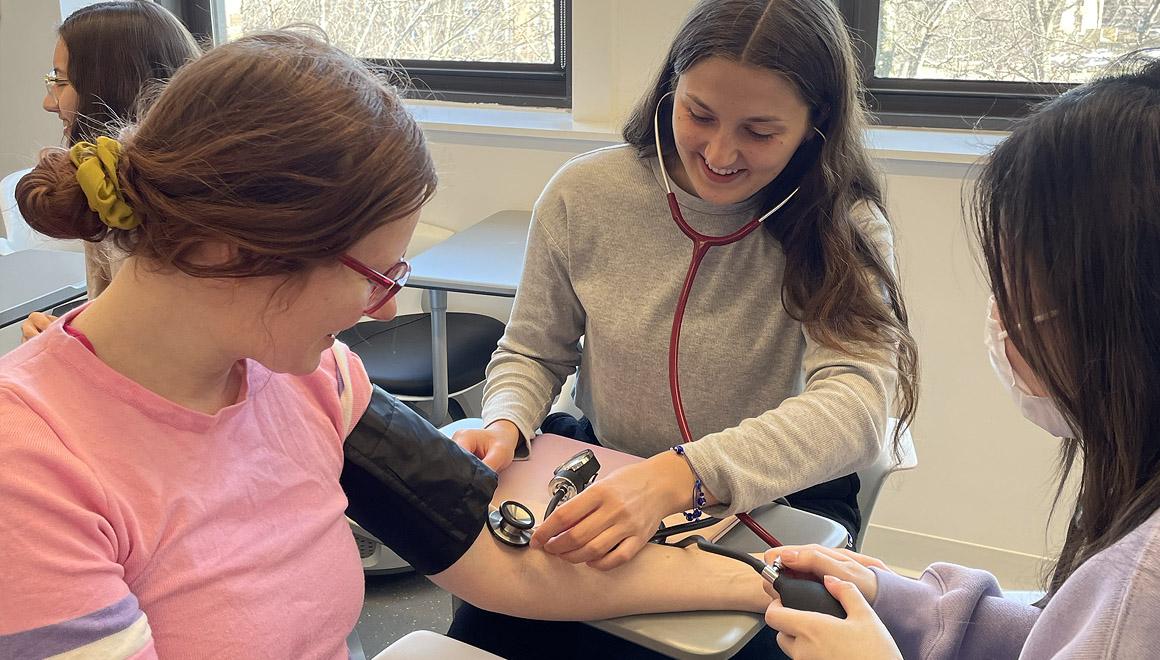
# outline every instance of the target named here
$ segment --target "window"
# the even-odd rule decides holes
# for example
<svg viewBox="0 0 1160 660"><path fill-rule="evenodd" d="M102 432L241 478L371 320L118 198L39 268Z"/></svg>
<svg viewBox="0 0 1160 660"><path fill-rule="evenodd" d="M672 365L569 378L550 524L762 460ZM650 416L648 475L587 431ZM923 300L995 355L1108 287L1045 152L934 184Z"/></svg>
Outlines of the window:
<svg viewBox="0 0 1160 660"><path fill-rule="evenodd" d="M978 126L996 128L1008 126L1010 119L1026 113L1028 106L1092 78L1119 56L1141 48L1160 47L1160 0L839 0L859 46L863 75L870 93L870 105L884 123L956 127Z"/></svg>
<svg viewBox="0 0 1160 660"><path fill-rule="evenodd" d="M318 25L327 33L332 43L357 57L403 67L412 79L416 97L463 101L483 101L522 105L570 107L569 48L570 0L182 0L182 13L188 24L212 33L216 42L234 39L246 33L298 23Z"/></svg>

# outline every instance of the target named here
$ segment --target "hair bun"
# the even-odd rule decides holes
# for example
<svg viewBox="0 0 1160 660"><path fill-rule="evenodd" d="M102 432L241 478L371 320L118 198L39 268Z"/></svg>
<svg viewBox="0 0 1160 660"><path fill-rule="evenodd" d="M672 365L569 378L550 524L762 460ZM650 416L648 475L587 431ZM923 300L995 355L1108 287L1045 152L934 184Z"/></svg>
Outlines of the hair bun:
<svg viewBox="0 0 1160 660"><path fill-rule="evenodd" d="M20 179L16 187L16 197L19 210L31 228L50 237L62 239L83 239L93 241L102 240L109 228L100 220L97 214L89 209L88 203L76 179L76 167L72 164L66 151L59 149L47 149L41 152L39 163L32 171Z"/></svg>

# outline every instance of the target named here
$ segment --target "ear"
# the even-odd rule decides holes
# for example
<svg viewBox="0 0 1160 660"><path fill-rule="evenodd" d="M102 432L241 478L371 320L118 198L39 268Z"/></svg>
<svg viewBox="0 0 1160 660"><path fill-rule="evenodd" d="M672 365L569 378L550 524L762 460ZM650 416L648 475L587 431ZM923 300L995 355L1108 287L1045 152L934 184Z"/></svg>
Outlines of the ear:
<svg viewBox="0 0 1160 660"><path fill-rule="evenodd" d="M811 114L812 129L809 137L814 138L818 137L818 133L814 131L819 131L824 135L828 133L826 126L831 112L830 106L826 104L816 106Z"/></svg>

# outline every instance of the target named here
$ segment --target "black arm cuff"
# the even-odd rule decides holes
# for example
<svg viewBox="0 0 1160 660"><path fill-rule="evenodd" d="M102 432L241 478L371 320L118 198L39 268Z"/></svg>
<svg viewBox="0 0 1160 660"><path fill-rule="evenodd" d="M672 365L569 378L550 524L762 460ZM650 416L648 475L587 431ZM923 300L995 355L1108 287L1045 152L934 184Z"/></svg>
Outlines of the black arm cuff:
<svg viewBox="0 0 1160 660"><path fill-rule="evenodd" d="M373 390L369 407L347 439L344 448L345 459L340 481L349 501L347 515L389 547L419 572L428 575L441 572L457 561L474 542L487 520L489 503L497 486L497 474L477 459L464 451L418 414L376 386Z"/></svg>

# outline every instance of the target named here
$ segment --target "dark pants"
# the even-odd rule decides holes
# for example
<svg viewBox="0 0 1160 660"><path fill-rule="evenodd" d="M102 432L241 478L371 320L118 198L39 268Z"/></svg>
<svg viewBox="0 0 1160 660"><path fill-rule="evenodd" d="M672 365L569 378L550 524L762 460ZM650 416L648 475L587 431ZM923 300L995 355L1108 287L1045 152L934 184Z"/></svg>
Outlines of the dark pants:
<svg viewBox="0 0 1160 660"><path fill-rule="evenodd" d="M509 660L597 660L604 658L619 660L657 660L665 656L582 623L529 620L493 613L463 602L455 613L448 635ZM764 626L759 633L734 656L732 660L778 660L786 658L776 643L776 631Z"/></svg>
<svg viewBox="0 0 1160 660"><path fill-rule="evenodd" d="M660 658L664 656L581 623L536 621L492 613L463 602L455 614L447 635L511 660L545 658L588 660L601 657L622 658L628 660ZM860 485L856 473L791 494L786 498L793 506L831 519L843 525L854 539L861 523L856 497ZM599 445L590 421L585 418L577 419L563 412L547 416L541 426L543 433L552 433ZM735 656L736 660L774 660L785 657L776 643L776 631L765 627Z"/></svg>

